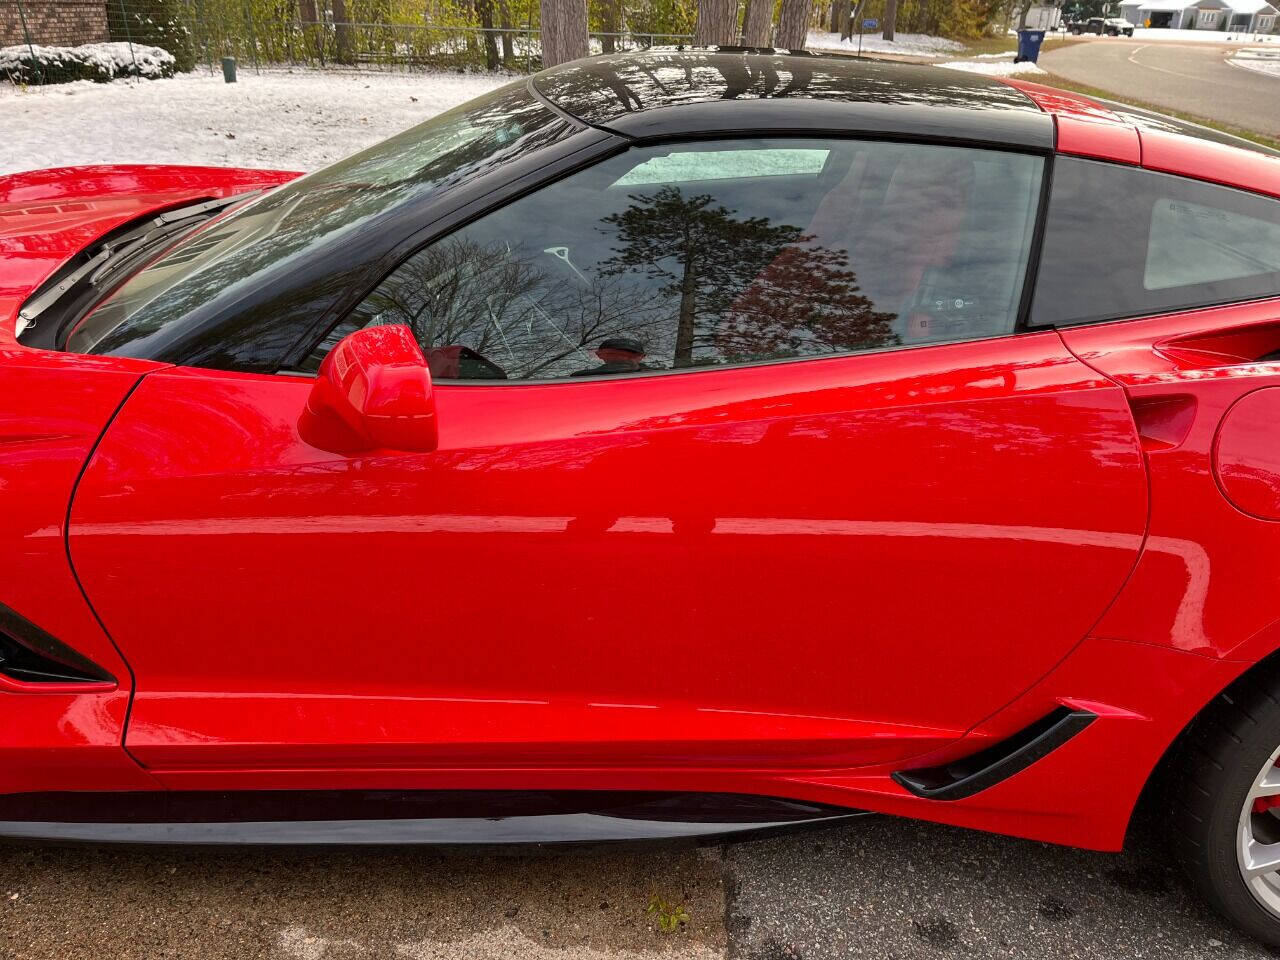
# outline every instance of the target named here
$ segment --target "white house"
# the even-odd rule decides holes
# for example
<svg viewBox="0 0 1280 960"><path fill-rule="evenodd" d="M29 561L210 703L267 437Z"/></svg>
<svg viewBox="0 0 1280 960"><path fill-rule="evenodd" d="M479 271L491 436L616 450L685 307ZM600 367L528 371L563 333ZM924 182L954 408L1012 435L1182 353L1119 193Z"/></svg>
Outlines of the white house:
<svg viewBox="0 0 1280 960"><path fill-rule="evenodd" d="M1280 12L1275 4L1264 0L1226 0L1231 10L1230 18L1225 28L1229 31L1251 33L1272 33L1275 29Z"/></svg>
<svg viewBox="0 0 1280 960"><path fill-rule="evenodd" d="M1180 29L1218 30L1247 33L1269 33L1275 31L1279 11L1269 0L1121 0L1119 6L1122 17L1136 26L1145 26Z"/></svg>

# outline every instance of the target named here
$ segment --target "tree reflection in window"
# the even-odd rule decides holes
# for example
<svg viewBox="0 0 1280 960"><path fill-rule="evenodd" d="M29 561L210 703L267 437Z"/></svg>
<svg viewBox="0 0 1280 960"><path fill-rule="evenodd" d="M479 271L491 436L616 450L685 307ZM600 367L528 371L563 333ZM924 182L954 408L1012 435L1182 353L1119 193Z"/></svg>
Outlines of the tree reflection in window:
<svg viewBox="0 0 1280 960"><path fill-rule="evenodd" d="M507 378L567 377L591 361L590 346L614 337L650 338L663 320L661 305L650 290L604 275L578 285L566 284L503 240L482 245L463 233L443 240L412 257L358 307L354 328L371 324L407 324L427 353L445 346L463 345L500 367Z"/></svg>
<svg viewBox="0 0 1280 960"><path fill-rule="evenodd" d="M615 229L615 255L600 264L606 274L638 269L662 284L660 290L676 304L672 366L683 367L705 362L764 359L883 346L897 341L888 325L894 315L876 312L859 290L846 251L824 248L794 225L773 223L765 217L738 217L707 194L685 197L679 188L667 186L650 195L633 195L627 209L603 219Z"/></svg>
<svg viewBox="0 0 1280 960"><path fill-rule="evenodd" d="M1012 332L1039 191L1039 159L963 148L848 141L773 139L633 149L494 211L407 259L316 352L317 358L343 333L369 323L405 323L412 328L438 377L533 379L604 376L834 354Z"/></svg>

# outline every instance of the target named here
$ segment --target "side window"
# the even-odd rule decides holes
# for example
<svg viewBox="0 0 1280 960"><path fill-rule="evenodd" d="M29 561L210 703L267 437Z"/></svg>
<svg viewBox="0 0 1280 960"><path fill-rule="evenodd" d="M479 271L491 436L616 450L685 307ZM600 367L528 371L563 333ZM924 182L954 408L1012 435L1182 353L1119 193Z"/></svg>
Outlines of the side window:
<svg viewBox="0 0 1280 960"><path fill-rule="evenodd" d="M1034 325L1068 325L1169 312L1180 309L1280 296L1280 201L1233 189L1104 162L1060 158L1055 165L1051 199L1031 318Z"/></svg>
<svg viewBox="0 0 1280 960"><path fill-rule="evenodd" d="M955 147L842 140L756 139L632 149L498 210L421 250L402 263L311 355L310 367L345 333L370 324L407 324L414 331L437 378L544 379L615 375L812 356L1008 334L1014 330L1037 205L1043 160L1029 155Z"/></svg>

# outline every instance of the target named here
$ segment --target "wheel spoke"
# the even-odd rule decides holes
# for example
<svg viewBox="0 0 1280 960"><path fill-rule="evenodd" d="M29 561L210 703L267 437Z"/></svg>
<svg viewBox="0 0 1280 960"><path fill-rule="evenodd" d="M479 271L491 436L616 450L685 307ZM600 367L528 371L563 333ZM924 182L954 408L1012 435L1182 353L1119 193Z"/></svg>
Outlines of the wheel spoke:
<svg viewBox="0 0 1280 960"><path fill-rule="evenodd" d="M1246 878L1251 879L1280 870L1280 843L1264 844L1250 838L1246 842L1244 847L1243 866Z"/></svg>
<svg viewBox="0 0 1280 960"><path fill-rule="evenodd" d="M1280 770L1274 764L1265 774L1259 782L1249 793L1249 800L1280 795Z"/></svg>

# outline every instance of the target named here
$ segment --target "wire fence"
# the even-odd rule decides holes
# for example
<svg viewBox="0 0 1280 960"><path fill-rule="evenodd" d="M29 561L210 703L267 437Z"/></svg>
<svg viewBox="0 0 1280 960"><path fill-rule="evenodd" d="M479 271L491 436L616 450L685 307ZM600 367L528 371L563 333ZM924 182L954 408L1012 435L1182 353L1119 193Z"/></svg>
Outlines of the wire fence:
<svg viewBox="0 0 1280 960"><path fill-rule="evenodd" d="M336 18L327 3L309 0L0 0L0 75L21 83L51 83L77 79L108 80L121 75L154 76L195 69L220 70L223 57L235 57L240 70L259 70L275 65L378 70L500 70L529 73L541 68L540 34L533 15L537 0L525 1L523 24L514 19L509 4L501 2L502 26L482 27L457 23L457 7L433 8L434 0L365 4L375 16ZM613 31L591 33L591 52L606 52L691 42L688 34ZM174 60L147 61L155 46L167 52ZM432 20L433 11L442 13L452 23Z"/></svg>
<svg viewBox="0 0 1280 960"><path fill-rule="evenodd" d="M191 21L199 58L213 71L222 56L233 56L256 69L269 64L396 69L455 69L533 71L541 68L540 30L531 27L491 28L439 25L289 20L275 25L269 39L257 35L251 24L245 26L197 19ZM589 42L593 53L644 48L656 45L689 43L690 35L625 33L591 33Z"/></svg>

